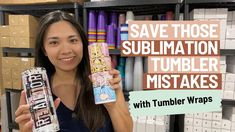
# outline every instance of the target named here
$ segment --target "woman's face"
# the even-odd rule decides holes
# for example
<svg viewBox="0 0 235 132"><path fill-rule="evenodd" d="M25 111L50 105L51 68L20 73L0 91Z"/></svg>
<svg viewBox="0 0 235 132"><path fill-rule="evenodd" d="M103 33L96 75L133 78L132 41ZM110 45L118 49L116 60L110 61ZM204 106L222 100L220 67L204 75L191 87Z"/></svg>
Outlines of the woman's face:
<svg viewBox="0 0 235 132"><path fill-rule="evenodd" d="M72 71L76 70L77 66L81 61L83 56L83 46L81 38L78 32L77 31L73 26L73 25L66 21L59 21L49 26L49 27L45 34L44 39L44 44L45 54L49 59L51 63L55 66L56 71L60 70L65 71Z"/></svg>

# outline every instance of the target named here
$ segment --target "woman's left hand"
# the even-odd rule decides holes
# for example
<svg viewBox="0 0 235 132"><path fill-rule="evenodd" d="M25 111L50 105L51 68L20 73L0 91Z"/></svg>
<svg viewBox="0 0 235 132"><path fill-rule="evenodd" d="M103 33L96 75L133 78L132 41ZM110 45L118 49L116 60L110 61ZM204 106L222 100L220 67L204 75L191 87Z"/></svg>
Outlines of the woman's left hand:
<svg viewBox="0 0 235 132"><path fill-rule="evenodd" d="M124 96L122 90L122 89L120 85L121 79L119 70L113 69L108 72L113 76L113 80L112 78L109 82L112 87L115 91L116 95L116 100L115 102L105 103L104 102L104 106L107 110L112 121L113 127L114 127L114 131L119 132L124 132L122 131L128 132L132 132L133 130L133 124L132 119L129 112L127 102L126 104Z"/></svg>
<svg viewBox="0 0 235 132"><path fill-rule="evenodd" d="M109 80L109 82L112 87L115 91L120 90L122 90L120 86L121 79L120 74L120 72L118 71L119 70L113 69L109 71L110 75L114 76L113 77L113 79Z"/></svg>
<svg viewBox="0 0 235 132"><path fill-rule="evenodd" d="M110 75L114 76L113 77L113 79L109 80L109 82L112 88L115 90L116 96L116 102L114 102L108 103L106 103L103 105L107 108L106 109L110 108L116 104L114 103L119 102L117 101L121 99L119 98L123 98L120 96L123 96L122 89L120 85L121 80L120 73L118 70L114 69L113 69L109 71Z"/></svg>

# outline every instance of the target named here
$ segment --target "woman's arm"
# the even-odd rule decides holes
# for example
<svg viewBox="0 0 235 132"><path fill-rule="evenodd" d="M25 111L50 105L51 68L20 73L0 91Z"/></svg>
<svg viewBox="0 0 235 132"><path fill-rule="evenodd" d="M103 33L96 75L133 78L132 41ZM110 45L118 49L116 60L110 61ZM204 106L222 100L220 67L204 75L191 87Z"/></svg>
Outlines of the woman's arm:
<svg viewBox="0 0 235 132"><path fill-rule="evenodd" d="M117 71L114 69L110 71L110 74L113 75L113 79L109 81L114 90L115 88L116 96L116 102L108 103L104 104L104 105L108 112L112 122L115 132L132 132L133 130L133 124L132 119L129 112L127 104L126 104L122 90L119 84L121 80L118 69Z"/></svg>

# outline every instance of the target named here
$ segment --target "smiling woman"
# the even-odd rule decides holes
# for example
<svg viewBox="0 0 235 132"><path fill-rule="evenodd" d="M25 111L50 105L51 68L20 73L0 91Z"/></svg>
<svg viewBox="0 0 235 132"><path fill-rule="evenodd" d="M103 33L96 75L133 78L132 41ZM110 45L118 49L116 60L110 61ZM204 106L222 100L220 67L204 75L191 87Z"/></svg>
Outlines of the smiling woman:
<svg viewBox="0 0 235 132"><path fill-rule="evenodd" d="M61 11L55 11L45 15L40 19L38 32L36 41L35 56L35 66L46 68L49 78L54 98L58 105L56 110L59 122L61 132L75 132L79 131L86 132L110 132L114 131L121 132L132 132L132 121L120 85L119 86L120 81L119 72L113 69L108 72L114 77L109 82L111 86L116 92L117 99L115 103L109 103L101 105L95 105L93 94L93 90L92 83L89 77L90 73L90 68L88 50L88 42L85 34L80 24L76 22L73 16ZM19 107L16 112L16 121L19 125L21 132L32 131L32 122L30 121L31 115L29 115L29 107L25 101L25 93L23 92L21 96Z"/></svg>
<svg viewBox="0 0 235 132"><path fill-rule="evenodd" d="M82 41L80 36L76 30L69 22L65 21L60 21L50 25L45 34L44 41L44 45L45 53L48 57L51 63L55 66L56 70L69 71L74 72L75 68L81 61L83 54L83 48Z"/></svg>

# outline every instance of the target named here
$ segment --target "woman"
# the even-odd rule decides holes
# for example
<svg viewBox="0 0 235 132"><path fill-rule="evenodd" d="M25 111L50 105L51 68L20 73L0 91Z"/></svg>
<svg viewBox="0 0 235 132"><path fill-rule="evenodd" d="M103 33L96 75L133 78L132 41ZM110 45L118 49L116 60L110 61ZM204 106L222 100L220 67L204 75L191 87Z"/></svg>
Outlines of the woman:
<svg viewBox="0 0 235 132"><path fill-rule="evenodd" d="M53 95L56 99L55 104L57 108L57 114L59 121L61 131L71 132L75 132L79 131L83 132L90 131L107 132L111 131L124 132L132 132L132 120L126 104L124 98L122 91L119 84L120 80L119 73L116 69L110 70L110 74L114 76L110 83L115 90L117 98L116 102L103 104L104 105L95 105L94 100L92 84L89 77L90 73L90 68L88 54L88 42L84 32L83 32L82 28L76 21L73 16L61 11L55 11L45 15L40 19L38 32L36 41L35 56L35 66L45 67L50 80ZM25 98L25 93L22 92L20 103L20 105L15 113L16 117L16 121L19 125L21 132L32 131L32 121L30 121L31 116L29 113L29 107L26 103Z"/></svg>

